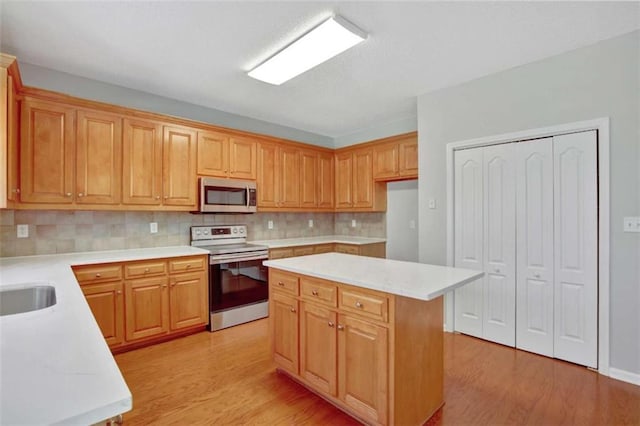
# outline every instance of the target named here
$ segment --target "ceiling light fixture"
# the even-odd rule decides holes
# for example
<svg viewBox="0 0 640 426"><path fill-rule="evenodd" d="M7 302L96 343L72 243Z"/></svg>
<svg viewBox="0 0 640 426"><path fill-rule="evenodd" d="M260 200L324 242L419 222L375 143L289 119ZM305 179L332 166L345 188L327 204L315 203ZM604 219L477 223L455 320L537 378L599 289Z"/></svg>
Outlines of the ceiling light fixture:
<svg viewBox="0 0 640 426"><path fill-rule="evenodd" d="M325 21L252 70L247 73L251 77L275 85L279 85L358 44L367 38L367 34L340 16L335 16Z"/></svg>

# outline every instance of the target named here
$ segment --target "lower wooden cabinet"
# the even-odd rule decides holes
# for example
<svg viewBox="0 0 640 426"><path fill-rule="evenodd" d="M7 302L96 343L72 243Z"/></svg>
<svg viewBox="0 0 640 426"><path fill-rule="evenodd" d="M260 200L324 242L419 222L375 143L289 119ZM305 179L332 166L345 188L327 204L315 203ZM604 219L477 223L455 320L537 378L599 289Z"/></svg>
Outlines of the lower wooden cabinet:
<svg viewBox="0 0 640 426"><path fill-rule="evenodd" d="M386 243L382 242L381 243L363 244L327 243L302 246L273 248L269 250L269 258L270 260L299 256L332 252L351 254L365 256L384 258L386 257Z"/></svg>
<svg viewBox="0 0 640 426"><path fill-rule="evenodd" d="M269 272L270 300L270 336L274 361L281 371L366 424L381 425L405 425L424 424L443 404L443 378L442 297L429 301L422 301L271 268Z"/></svg>
<svg viewBox="0 0 640 426"><path fill-rule="evenodd" d="M73 270L90 307L106 341L113 350L122 351L132 347L138 347L142 343L162 340L204 327L208 321L208 284L207 255L80 266L74 266Z"/></svg>

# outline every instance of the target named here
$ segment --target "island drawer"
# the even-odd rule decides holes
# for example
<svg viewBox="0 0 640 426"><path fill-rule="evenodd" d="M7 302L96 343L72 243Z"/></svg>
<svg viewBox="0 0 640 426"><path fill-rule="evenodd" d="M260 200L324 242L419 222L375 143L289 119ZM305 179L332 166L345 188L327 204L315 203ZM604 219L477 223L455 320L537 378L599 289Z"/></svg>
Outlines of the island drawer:
<svg viewBox="0 0 640 426"><path fill-rule="evenodd" d="M285 272L278 270L270 269L269 274L269 282L274 290L286 292L296 296L298 295L298 279L297 275L290 273Z"/></svg>
<svg viewBox="0 0 640 426"><path fill-rule="evenodd" d="M207 256L195 256L197 257L181 258L169 261L169 273L186 272L199 271L205 269L205 264L207 260Z"/></svg>
<svg viewBox="0 0 640 426"><path fill-rule="evenodd" d="M386 296L370 292L365 292L348 288L339 288L339 308L345 311L356 313L367 317L377 319L386 322L388 321L388 299Z"/></svg>
<svg viewBox="0 0 640 426"><path fill-rule="evenodd" d="M120 264L103 264L101 265L97 265L75 266L72 268L77 279L81 285L86 284L90 284L98 282L115 281L122 279L122 269Z"/></svg>
<svg viewBox="0 0 640 426"><path fill-rule="evenodd" d="M155 260L153 261L149 261L126 263L124 267L125 271L125 278L134 278L157 275L166 273L166 261L161 261Z"/></svg>
<svg viewBox="0 0 640 426"><path fill-rule="evenodd" d="M300 291L302 299L314 302L319 302L333 307L337 307L337 288L336 284L330 281L304 276L300 276Z"/></svg>

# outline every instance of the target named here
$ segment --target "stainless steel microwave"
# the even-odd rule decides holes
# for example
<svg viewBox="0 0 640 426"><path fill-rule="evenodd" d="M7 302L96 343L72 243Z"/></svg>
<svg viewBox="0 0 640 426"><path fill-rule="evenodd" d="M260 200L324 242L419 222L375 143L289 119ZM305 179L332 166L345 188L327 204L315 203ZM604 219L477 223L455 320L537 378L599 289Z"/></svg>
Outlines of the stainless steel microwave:
<svg viewBox="0 0 640 426"><path fill-rule="evenodd" d="M256 183L252 181L244 181L228 179L208 178L200 178L200 206L199 211L202 213L253 213L257 211L257 206Z"/></svg>

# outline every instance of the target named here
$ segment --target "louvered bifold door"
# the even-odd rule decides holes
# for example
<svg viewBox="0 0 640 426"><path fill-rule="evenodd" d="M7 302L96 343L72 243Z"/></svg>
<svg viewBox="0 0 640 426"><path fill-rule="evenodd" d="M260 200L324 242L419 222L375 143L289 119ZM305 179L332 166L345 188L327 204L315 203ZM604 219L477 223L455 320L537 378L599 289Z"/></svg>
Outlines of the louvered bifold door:
<svg viewBox="0 0 640 426"><path fill-rule="evenodd" d="M455 172L454 179L455 191L454 206L455 224L454 228L455 240L455 266L475 270L483 270L483 172L483 148L455 151ZM465 285L455 291L454 300L455 310L454 327L456 331L479 337L483 337L483 309L484 277Z"/></svg>
<svg viewBox="0 0 640 426"><path fill-rule="evenodd" d="M553 137L554 153L554 203L555 225L554 239L555 291L555 310L554 357L595 368L597 367L597 337L598 288L597 275L598 253L597 229L597 131L590 131Z"/></svg>

